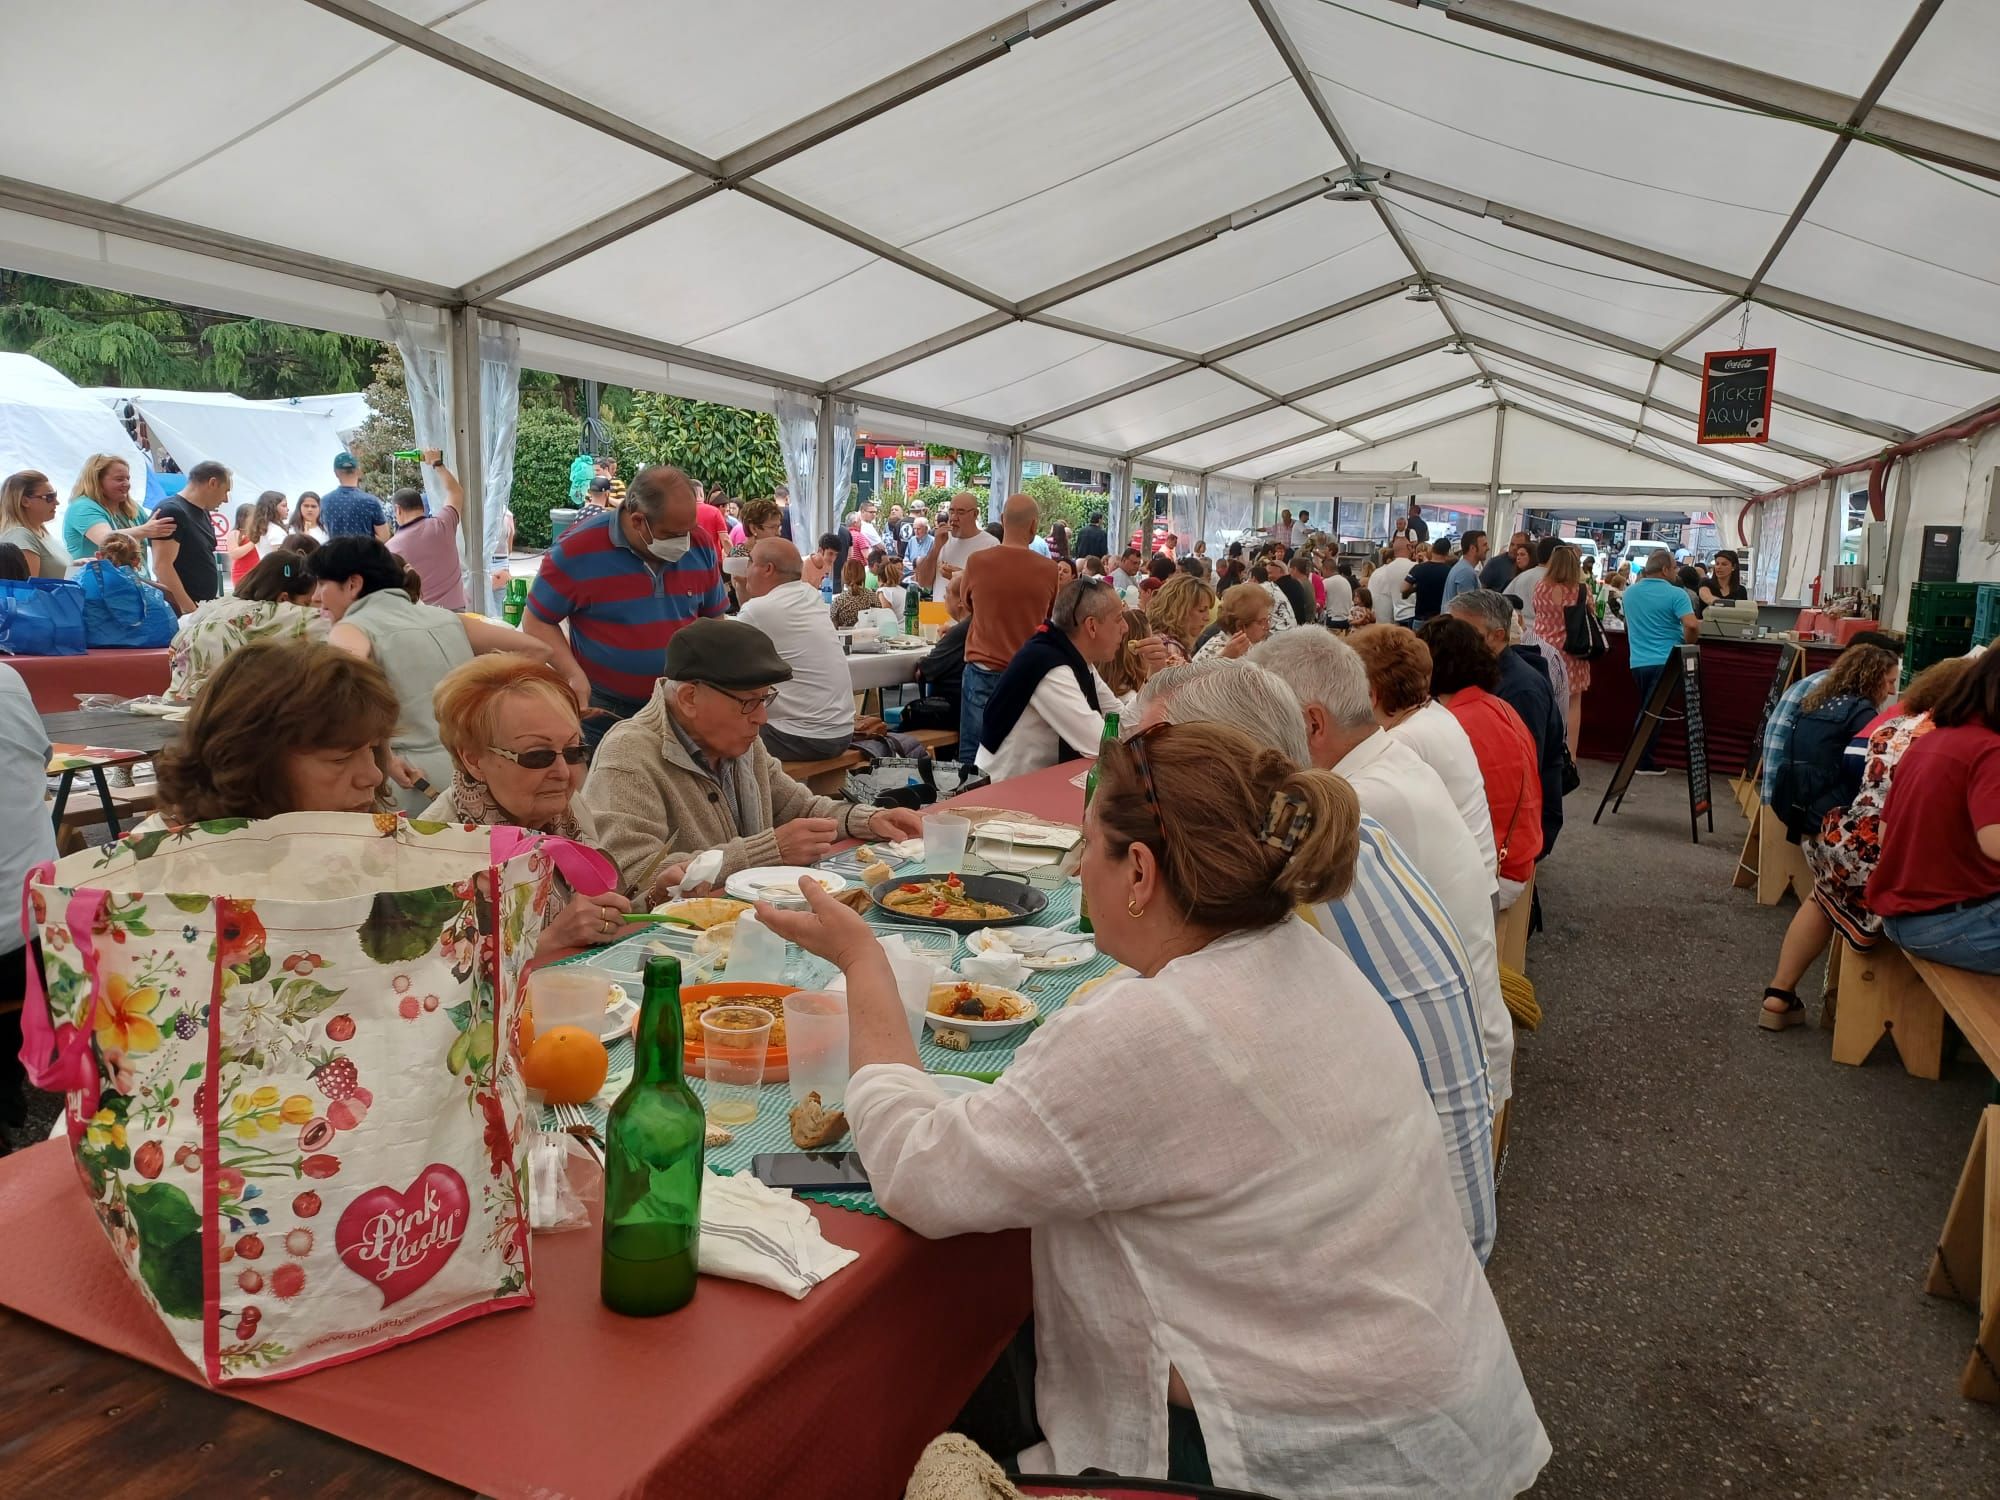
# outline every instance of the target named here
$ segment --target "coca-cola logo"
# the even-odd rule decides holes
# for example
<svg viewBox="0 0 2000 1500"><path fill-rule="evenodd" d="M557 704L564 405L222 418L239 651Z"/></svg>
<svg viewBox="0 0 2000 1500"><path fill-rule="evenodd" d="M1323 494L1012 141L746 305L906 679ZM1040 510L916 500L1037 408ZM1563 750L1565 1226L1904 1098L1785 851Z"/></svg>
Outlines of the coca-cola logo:
<svg viewBox="0 0 2000 1500"><path fill-rule="evenodd" d="M383 1185L363 1193L347 1205L336 1226L335 1245L341 1260L349 1269L381 1290L386 1307L413 1293L439 1272L461 1242L469 1219L469 1196L463 1178L449 1166L432 1163L402 1192Z"/></svg>

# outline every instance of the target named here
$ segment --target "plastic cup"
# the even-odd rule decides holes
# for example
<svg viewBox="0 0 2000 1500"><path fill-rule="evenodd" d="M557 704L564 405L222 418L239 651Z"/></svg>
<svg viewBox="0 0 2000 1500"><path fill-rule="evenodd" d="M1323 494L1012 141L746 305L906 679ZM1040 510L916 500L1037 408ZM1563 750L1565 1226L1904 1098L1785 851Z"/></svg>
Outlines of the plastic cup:
<svg viewBox="0 0 2000 1500"><path fill-rule="evenodd" d="M730 1127L746 1126L756 1118L770 1036L775 1020L768 1010L750 1006L716 1007L702 1014L706 1116L714 1124Z"/></svg>
<svg viewBox="0 0 2000 1500"><path fill-rule="evenodd" d="M940 812L926 815L923 819L924 859L927 871L943 873L959 870L963 865L971 830L970 820L962 815Z"/></svg>
<svg viewBox="0 0 2000 1500"><path fill-rule="evenodd" d="M589 964L538 969L530 978L530 1003L535 1031L541 1033L558 1026L579 1026L595 1034L602 1030L612 988L616 983L609 971Z"/></svg>
<svg viewBox="0 0 2000 1500"><path fill-rule="evenodd" d="M892 955L890 959L892 972L910 1029L913 1043L921 1044L926 1028L925 1018L931 989L939 972L939 965L928 957Z"/></svg>
<svg viewBox="0 0 2000 1500"><path fill-rule="evenodd" d="M798 991L786 996L783 1001L789 1071L789 1089L793 1100L802 1102L809 1093L817 1092L823 1105L830 1106L842 1100L849 1075L848 1009L845 995L823 991Z"/></svg>

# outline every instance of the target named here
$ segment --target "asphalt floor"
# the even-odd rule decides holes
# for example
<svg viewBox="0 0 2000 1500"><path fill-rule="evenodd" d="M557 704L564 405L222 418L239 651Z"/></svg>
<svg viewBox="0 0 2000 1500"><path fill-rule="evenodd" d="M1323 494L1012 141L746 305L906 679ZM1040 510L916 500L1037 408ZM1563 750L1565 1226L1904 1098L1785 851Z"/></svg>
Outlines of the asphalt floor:
<svg viewBox="0 0 2000 1500"><path fill-rule="evenodd" d="M1812 1024L1774 1034L1754 1022L1793 901L1766 908L1731 883L1746 826L1724 781L1715 785L1715 832L1691 841L1685 777L1639 778L1619 811L1590 824L1612 767L1588 762L1555 851L1538 875L1547 929L1530 940L1527 968L1545 1016L1538 1032L1518 1032L1512 1137L1500 1189L1500 1234L1488 1275L1555 1452L1533 1494L1550 1497L2000 1497L2000 1408L1965 1401L1955 1390L1977 1326L1971 1307L1923 1294L1928 1263L1992 1078L1968 1048L1933 1082L1906 1075L1886 1041L1860 1069L1832 1063L1829 1033ZM1822 966L1799 989L1817 1021Z"/></svg>

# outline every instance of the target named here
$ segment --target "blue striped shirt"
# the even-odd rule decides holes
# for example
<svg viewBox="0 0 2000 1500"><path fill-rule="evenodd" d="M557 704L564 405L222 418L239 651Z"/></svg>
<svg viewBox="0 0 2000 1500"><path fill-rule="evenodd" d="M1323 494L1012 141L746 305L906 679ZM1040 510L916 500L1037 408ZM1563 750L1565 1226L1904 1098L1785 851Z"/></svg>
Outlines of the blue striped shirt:
<svg viewBox="0 0 2000 1500"><path fill-rule="evenodd" d="M1786 689L1767 721L1762 749L1762 766L1759 779L1760 800L1766 804L1773 804L1780 770L1789 757L1789 746L1805 700L1811 690L1827 673L1821 671L1806 675Z"/></svg>
<svg viewBox="0 0 2000 1500"><path fill-rule="evenodd" d="M1497 1229L1492 1133L1492 1101L1468 957L1441 900L1381 823L1363 815L1353 885L1339 901L1311 906L1307 914L1321 934L1345 950L1387 1003L1413 1050L1440 1122L1454 1189L1470 1241L1483 1266L1491 1254Z"/></svg>

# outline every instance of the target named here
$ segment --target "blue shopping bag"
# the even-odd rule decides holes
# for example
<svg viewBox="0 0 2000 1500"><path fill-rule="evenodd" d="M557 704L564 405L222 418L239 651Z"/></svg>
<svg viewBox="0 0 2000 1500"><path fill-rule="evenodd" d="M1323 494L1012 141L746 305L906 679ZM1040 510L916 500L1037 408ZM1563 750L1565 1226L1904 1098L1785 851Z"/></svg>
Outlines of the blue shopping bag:
<svg viewBox="0 0 2000 1500"><path fill-rule="evenodd" d="M84 598L83 624L88 645L93 648L120 647L162 647L172 642L178 618L162 592L130 571L101 558L86 563L74 579Z"/></svg>
<svg viewBox="0 0 2000 1500"><path fill-rule="evenodd" d="M84 593L78 584L68 580L34 578L23 580L0 580L0 651L18 655L54 656L82 654L87 648Z"/></svg>

